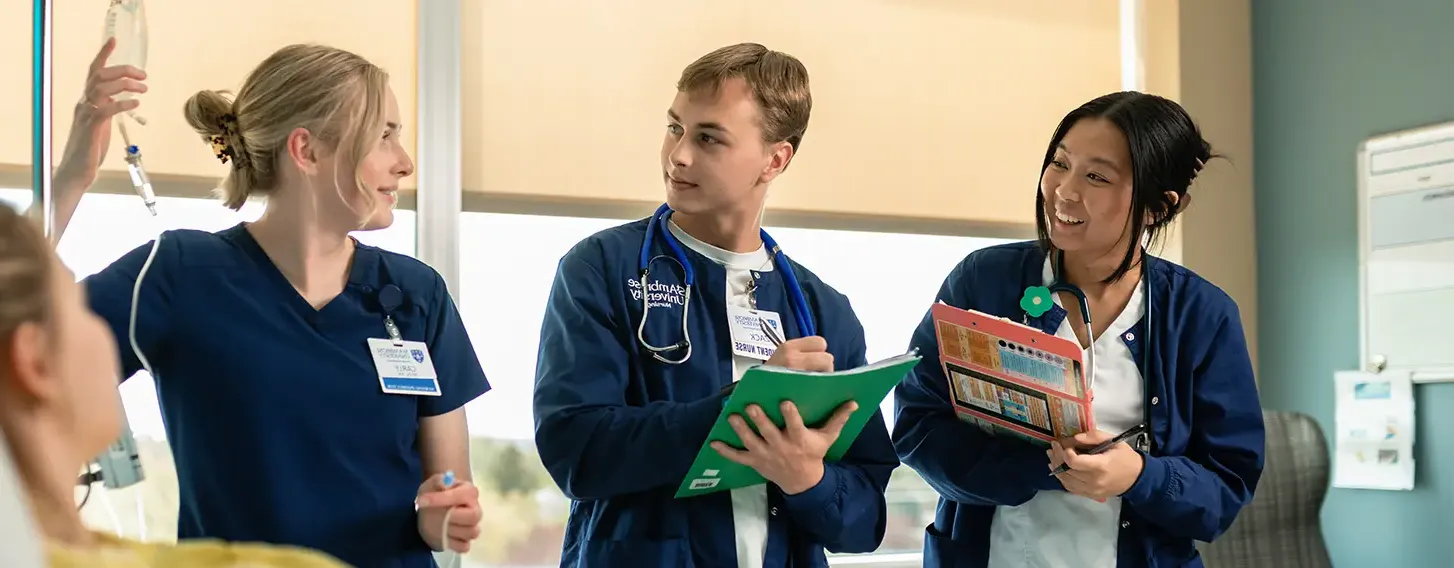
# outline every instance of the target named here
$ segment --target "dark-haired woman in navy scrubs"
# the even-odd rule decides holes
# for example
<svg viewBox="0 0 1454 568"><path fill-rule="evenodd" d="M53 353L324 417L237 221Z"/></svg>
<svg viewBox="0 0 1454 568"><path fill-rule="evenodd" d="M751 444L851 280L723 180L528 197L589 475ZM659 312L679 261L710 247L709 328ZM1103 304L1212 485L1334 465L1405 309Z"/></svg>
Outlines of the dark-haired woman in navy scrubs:
<svg viewBox="0 0 1454 568"><path fill-rule="evenodd" d="M1086 354L1096 430L1053 442L1048 450L1013 436L994 435L956 417L931 318L924 318L910 343L927 356L895 391L896 420L893 438L902 462L916 470L941 496L936 518L926 533L924 566L979 568L1132 568L1156 566L1202 566L1194 541L1212 541L1227 530L1254 493L1263 469L1264 430L1255 382L1237 305L1226 293L1188 269L1152 255L1144 249L1187 207L1191 182L1213 154L1189 115L1173 101L1145 93L1120 92L1093 99L1065 116L1049 143L1034 201L1039 239L976 250L949 273L936 300L1006 318L1079 343ZM1134 434L1099 455L1082 451L1116 439L1125 431Z"/></svg>

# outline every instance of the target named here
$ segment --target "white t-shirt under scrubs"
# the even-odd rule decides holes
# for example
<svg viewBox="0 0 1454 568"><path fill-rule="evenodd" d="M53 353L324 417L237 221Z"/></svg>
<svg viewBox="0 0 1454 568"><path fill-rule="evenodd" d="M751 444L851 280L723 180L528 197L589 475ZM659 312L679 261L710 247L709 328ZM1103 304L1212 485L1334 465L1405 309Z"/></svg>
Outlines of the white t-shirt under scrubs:
<svg viewBox="0 0 1454 568"><path fill-rule="evenodd" d="M989 568L1115 568L1121 506L1121 499L1113 496L1102 503L1063 491L1040 491L1029 501L1017 507L1001 506L997 508L991 526ZM1139 424L1143 421L1144 387L1140 372L1126 343L1131 327L1144 317L1144 280L1136 286L1126 307L1093 343L1095 369L1092 374L1093 410L1098 430L1118 434ZM1077 341L1068 317L1055 332L1057 336ZM1044 286L1053 282L1053 270L1048 257L1043 270ZM1056 294L1055 303L1061 305L1060 297Z"/></svg>

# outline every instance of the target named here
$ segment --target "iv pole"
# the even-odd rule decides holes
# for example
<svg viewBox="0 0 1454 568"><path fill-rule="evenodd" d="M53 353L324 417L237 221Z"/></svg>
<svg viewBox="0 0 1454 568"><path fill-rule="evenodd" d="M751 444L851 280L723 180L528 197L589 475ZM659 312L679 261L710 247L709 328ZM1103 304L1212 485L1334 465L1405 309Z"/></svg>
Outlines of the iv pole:
<svg viewBox="0 0 1454 568"><path fill-rule="evenodd" d="M54 242L54 207L52 191L52 109L53 11L53 0L33 0L33 46L32 155L32 188L33 192L32 207L39 207L44 234Z"/></svg>
<svg viewBox="0 0 1454 568"><path fill-rule="evenodd" d="M38 206L44 233L54 244L57 239L54 223L53 178L52 172L53 10L54 0L33 0L33 79L32 124L33 168L32 183L33 197L31 210ZM102 481L108 489L123 488L140 482L144 477L135 443L123 412L122 436L99 457L92 462L100 465L102 477L98 479L87 479L84 475L79 482L85 485ZM145 513L138 492L138 515L140 520ZM145 536L145 521L139 520L139 531ZM116 522L117 534L121 534L120 522Z"/></svg>

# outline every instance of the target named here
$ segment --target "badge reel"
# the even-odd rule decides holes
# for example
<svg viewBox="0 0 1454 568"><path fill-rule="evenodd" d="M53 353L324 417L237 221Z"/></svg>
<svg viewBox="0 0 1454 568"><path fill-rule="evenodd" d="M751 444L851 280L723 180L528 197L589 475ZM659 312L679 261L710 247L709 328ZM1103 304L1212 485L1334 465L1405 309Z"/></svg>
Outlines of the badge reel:
<svg viewBox="0 0 1454 568"><path fill-rule="evenodd" d="M389 338L368 338L368 342L383 393L419 396L440 396L437 376L427 345L422 342L404 340L400 331L392 317L392 312L402 304L402 293L396 285L388 284L380 290L378 299L384 314L384 326Z"/></svg>

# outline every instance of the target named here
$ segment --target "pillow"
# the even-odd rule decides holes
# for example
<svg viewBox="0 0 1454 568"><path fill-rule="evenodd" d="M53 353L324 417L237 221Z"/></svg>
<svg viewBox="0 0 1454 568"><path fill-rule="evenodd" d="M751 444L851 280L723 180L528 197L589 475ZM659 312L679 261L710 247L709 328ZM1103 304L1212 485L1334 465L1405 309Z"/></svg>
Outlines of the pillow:
<svg viewBox="0 0 1454 568"><path fill-rule="evenodd" d="M39 568L43 566L39 539L30 514L30 506L26 499L7 446L4 442L4 437L0 434L0 566L20 568Z"/></svg>

